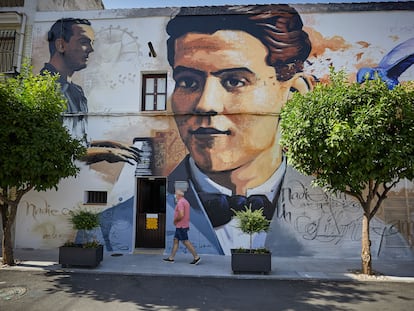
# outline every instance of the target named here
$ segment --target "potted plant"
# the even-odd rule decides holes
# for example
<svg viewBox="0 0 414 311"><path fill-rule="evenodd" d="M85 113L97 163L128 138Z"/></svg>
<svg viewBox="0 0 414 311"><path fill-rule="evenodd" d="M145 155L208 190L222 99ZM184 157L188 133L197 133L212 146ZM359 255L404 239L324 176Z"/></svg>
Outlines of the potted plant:
<svg viewBox="0 0 414 311"><path fill-rule="evenodd" d="M99 227L99 214L83 209L79 209L70 212L70 216L69 221L80 234L81 239L80 243L73 242L69 241L59 248L59 263L62 267L73 266L84 266L93 268L99 265L103 258L103 246L95 238L92 233L92 230Z"/></svg>
<svg viewBox="0 0 414 311"><path fill-rule="evenodd" d="M243 233L249 234L250 241L249 242L249 249L244 248L232 249L231 252L231 265L234 273L269 273L271 270L271 252L265 248L252 248L253 235L262 232L266 232L269 230L270 222L263 214L263 209L253 210L249 207L245 206L245 210L237 211L233 210L238 221L238 228L240 228Z"/></svg>

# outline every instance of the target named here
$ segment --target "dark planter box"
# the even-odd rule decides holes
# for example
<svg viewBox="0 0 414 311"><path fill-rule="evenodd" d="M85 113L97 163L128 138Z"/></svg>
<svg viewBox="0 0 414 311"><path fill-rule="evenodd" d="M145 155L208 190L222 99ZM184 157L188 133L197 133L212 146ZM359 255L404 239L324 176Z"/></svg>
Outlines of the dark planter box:
<svg viewBox="0 0 414 311"><path fill-rule="evenodd" d="M70 247L66 246L61 246L59 249L59 264L61 264L63 268L70 266L82 266L92 268L96 268L103 259L103 247L101 244L99 247L95 248Z"/></svg>
<svg viewBox="0 0 414 311"><path fill-rule="evenodd" d="M271 253L259 253L257 254L248 252L247 249L245 253L238 250L231 249L231 265L233 273L237 274L240 273L255 273L268 274L271 270Z"/></svg>

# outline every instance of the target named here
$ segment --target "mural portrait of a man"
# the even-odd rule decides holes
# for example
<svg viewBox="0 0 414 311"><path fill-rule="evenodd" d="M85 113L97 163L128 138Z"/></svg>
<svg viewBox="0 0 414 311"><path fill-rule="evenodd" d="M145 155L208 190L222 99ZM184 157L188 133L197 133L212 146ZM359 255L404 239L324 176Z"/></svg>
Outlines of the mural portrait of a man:
<svg viewBox="0 0 414 311"><path fill-rule="evenodd" d="M218 14L197 15L190 9L183 9L167 24L168 42L168 61L172 68L175 86L171 99L171 104L179 134L188 151L187 155L168 177L167 220L167 236L173 232L168 221L174 204L172 196L175 188L187 185L186 199L190 202L192 217L190 238L200 253L230 254L232 248L248 247L249 238L241 233L233 216L234 211L249 206L253 209L262 208L267 219L272 220L269 233L256 234L253 241L253 247L266 247L281 256L324 256L333 249L337 255L350 256L357 254L360 246L361 218L360 208L355 201L343 194L328 195L322 189L311 187L312 177L301 175L289 165L280 145L280 112L294 91L304 93L312 90L318 79L305 71L305 65L312 50L310 36L304 30L302 19L297 10L288 5L227 6ZM372 226L374 232L387 232L381 220L373 219ZM379 251L382 237L379 233L372 236L372 248ZM167 244L167 251L172 246Z"/></svg>
<svg viewBox="0 0 414 311"><path fill-rule="evenodd" d="M168 57L176 84L172 97L172 106L180 136L190 153L169 177L169 192L174 194L175 181L188 181L190 189L187 194L193 210L193 232L198 231L206 240L201 242L207 252L228 254L231 248L243 246L243 239L238 238L240 234L234 222L232 209L239 209L251 205L253 209L264 208L264 213L269 220L273 217L286 168L286 160L279 145L279 113L293 91L306 92L312 88L311 80L302 73L303 65L312 47L307 34L302 29L303 24L296 10L287 5L272 6L234 7L229 7L224 15L191 17L178 15L166 26L170 37L168 41Z"/></svg>
<svg viewBox="0 0 414 311"><path fill-rule="evenodd" d="M62 91L67 100L67 113L72 115L64 118L64 122L68 129L74 137L82 140L87 141L87 114L88 110L87 99L84 94L82 87L72 82L72 77L75 72L86 68L89 54L93 52L94 32L89 21L84 19L70 18L63 18L56 21L49 30L48 35L50 58L41 70L41 73L47 71L52 74L59 74L58 82L61 84Z"/></svg>

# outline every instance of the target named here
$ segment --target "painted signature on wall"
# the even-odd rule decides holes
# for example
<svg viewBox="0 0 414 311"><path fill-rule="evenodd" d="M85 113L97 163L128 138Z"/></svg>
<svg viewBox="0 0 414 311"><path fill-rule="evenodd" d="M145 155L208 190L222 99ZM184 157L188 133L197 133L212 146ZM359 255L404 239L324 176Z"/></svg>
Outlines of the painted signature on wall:
<svg viewBox="0 0 414 311"><path fill-rule="evenodd" d="M328 194L319 188L308 187L298 179L289 184L290 187L282 188L281 193L281 200L277 212L277 217L291 223L297 232L306 240L317 240L321 242L325 242L337 244L344 240L361 241L362 223L362 210L358 202L343 193ZM399 233L398 229L401 225L401 219L397 222L385 224L378 219L371 221L371 234L375 235L381 239ZM412 221L406 221L408 226L412 226Z"/></svg>

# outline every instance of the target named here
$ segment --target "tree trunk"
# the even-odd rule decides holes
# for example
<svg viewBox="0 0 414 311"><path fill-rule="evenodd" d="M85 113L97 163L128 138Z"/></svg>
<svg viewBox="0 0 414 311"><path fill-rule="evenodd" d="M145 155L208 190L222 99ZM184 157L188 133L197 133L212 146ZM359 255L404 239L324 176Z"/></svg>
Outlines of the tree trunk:
<svg viewBox="0 0 414 311"><path fill-rule="evenodd" d="M3 230L2 249L2 258L3 264L11 266L15 265L14 258L12 243L11 226L8 221L8 223L6 223L6 226L3 226Z"/></svg>
<svg viewBox="0 0 414 311"><path fill-rule="evenodd" d="M371 243L369 235L369 220L370 222L369 216L368 216L364 213L362 221L362 250L361 254L362 264L362 272L363 274L372 275L372 271L371 250L370 249Z"/></svg>
<svg viewBox="0 0 414 311"><path fill-rule="evenodd" d="M2 263L11 266L15 265L13 249L12 240L12 228L16 213L17 207L11 206L5 204L1 206L2 210L2 224L3 228L2 249Z"/></svg>

